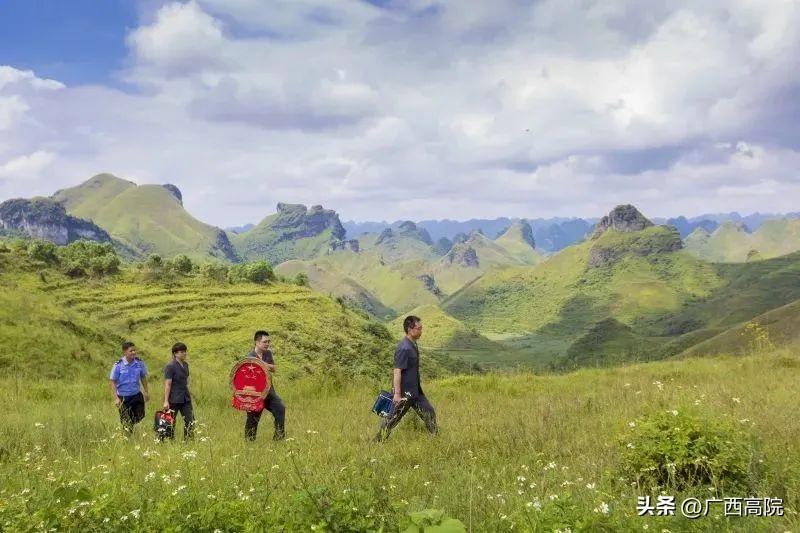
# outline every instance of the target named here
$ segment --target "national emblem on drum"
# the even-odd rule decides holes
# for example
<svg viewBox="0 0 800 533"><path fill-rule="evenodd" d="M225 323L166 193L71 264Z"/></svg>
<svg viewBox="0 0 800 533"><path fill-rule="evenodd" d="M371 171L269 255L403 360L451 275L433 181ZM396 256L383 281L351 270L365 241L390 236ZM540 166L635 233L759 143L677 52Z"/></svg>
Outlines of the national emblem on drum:
<svg viewBox="0 0 800 533"><path fill-rule="evenodd" d="M260 411L264 409L264 399L268 393L271 386L269 372L265 363L258 358L248 357L237 362L233 367L230 373L230 383L233 390L232 406L236 409L250 412L255 411Z"/></svg>

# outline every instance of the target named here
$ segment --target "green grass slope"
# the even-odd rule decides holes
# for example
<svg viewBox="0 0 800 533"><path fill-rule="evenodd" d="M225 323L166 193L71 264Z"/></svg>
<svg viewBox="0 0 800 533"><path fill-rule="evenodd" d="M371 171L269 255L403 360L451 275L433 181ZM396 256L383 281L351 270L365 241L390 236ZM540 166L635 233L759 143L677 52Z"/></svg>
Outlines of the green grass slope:
<svg viewBox="0 0 800 533"><path fill-rule="evenodd" d="M3 287L1 319L4 333L0 338L0 375L13 375L20 371L24 374L40 366L39 358L48 367L40 371L56 377L76 372L107 373L119 353L119 343L127 338L136 342L150 367L157 372L170 358L169 346L178 341L187 343L199 367L225 381L230 364L251 349L253 331L264 328L272 334L276 357L281 365L280 379L290 379L309 374L323 374L332 378L361 375L370 376L389 376L394 340L383 325L323 294L291 284L216 283L193 277L174 279L166 283L143 282L139 273L129 269L114 277L91 280L66 278L56 271L36 265L12 252L1 254L3 268L0 278ZM425 363L432 375L446 373L452 368L460 368L460 363L438 355Z"/></svg>
<svg viewBox="0 0 800 533"><path fill-rule="evenodd" d="M722 282L714 268L680 251L659 251L674 237L669 229L657 226L630 233L607 231L597 239L570 247L538 265L490 271L455 294L443 304L444 310L458 319L475 324L479 331L490 338L510 343L532 360L553 361L567 353L573 343L586 334L603 336L607 342L610 333L624 333L615 323L639 328L640 322L677 312L686 302L706 297ZM658 328L647 328L640 332L647 338L662 336ZM645 357L646 353L628 350L628 357ZM653 339L643 344L637 339L635 343L645 349ZM605 326L612 326L613 332L599 332ZM600 265L589 267L593 257Z"/></svg>
<svg viewBox="0 0 800 533"><path fill-rule="evenodd" d="M496 239L493 242L504 249L506 252L521 262L527 264L535 264L542 261L545 256L535 248L531 227L527 222L515 221L505 232Z"/></svg>
<svg viewBox="0 0 800 533"><path fill-rule="evenodd" d="M747 321L730 328L708 339L698 343L680 354L684 357L691 356L703 356L725 354L745 354L758 352L777 346L795 345L800 347L800 300L798 300L756 316Z"/></svg>
<svg viewBox="0 0 800 533"><path fill-rule="evenodd" d="M190 215L172 193L161 185L137 185L108 174L100 174L78 186L58 191L53 198L64 206L69 214L92 221L105 230L128 251L143 256L154 253L168 258L182 253L196 259L206 259L211 257L228 260L237 260L236 256L224 232L217 228L201 222Z"/></svg>
<svg viewBox="0 0 800 533"><path fill-rule="evenodd" d="M350 304L367 312L372 316L382 320L390 319L394 316L394 312L386 306L364 287L337 270L328 262L315 262L295 260L290 260L280 264L275 270L277 274L289 277L293 277L302 272L308 276L310 286L320 293L341 297Z"/></svg>
<svg viewBox="0 0 800 533"><path fill-rule="evenodd" d="M695 256L712 262L743 262L756 259L767 259L791 253L800 250L800 219L780 219L767 221L752 233L747 233L741 226L731 222L723 224L711 234L699 229L686 238L686 249Z"/></svg>

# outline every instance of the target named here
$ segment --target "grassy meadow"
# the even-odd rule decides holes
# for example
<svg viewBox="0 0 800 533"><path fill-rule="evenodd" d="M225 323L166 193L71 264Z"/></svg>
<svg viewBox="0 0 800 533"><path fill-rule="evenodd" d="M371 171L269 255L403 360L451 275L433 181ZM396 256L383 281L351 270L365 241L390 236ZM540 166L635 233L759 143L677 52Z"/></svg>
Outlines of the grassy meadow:
<svg viewBox="0 0 800 533"><path fill-rule="evenodd" d="M645 531L784 531L797 529L800 498L800 422L795 415L800 377L800 359L794 353L778 352L731 358L694 359L624 367L611 370L585 370L562 376L508 375L458 376L425 382L426 391L437 410L441 432L433 439L410 413L385 444L371 444L378 420L369 410L377 387L371 380L335 381L319 377L288 379L276 376L276 386L287 406L287 441L271 442L271 417L265 413L256 443L243 441L243 415L229 407L230 396L224 373L194 371L192 379L199 430L194 442L171 442L155 443L150 425L161 395L153 393L146 417L130 440L119 435L117 416L104 379L41 380L5 377L0 384L0 400L4 406L0 435L0 527L10 531L38 530L223 531L397 531L414 511L437 508L473 531ZM721 508L706 518L636 516L636 496L648 493L630 478L625 456L642 419L665 412L681 425L686 417L723 423L747 442L753 474L750 495L784 498L785 517L723 517ZM681 490L664 488L664 494L705 498L719 495L720 487L702 485ZM157 392L161 383L154 370L149 388ZM725 491L726 496L749 494Z"/></svg>
<svg viewBox="0 0 800 533"><path fill-rule="evenodd" d="M118 274L69 279L45 251L13 245L0 250L0 484L0 529L6 531L519 531L792 531L800 527L800 422L796 415L800 370L797 343L777 349L770 336L793 326L793 307L782 309L773 323L743 331L753 337L745 354L678 359L606 369L586 369L562 375L539 375L523 370L467 375L475 366L424 345L477 334L434 310L419 310L428 319L421 342L423 387L437 411L441 433L432 438L411 412L384 444L372 443L380 419L369 411L378 390L388 387L397 322L387 327L334 298L278 278L266 283L210 279L202 268L185 275L128 264ZM244 414L231 409L227 370L250 348L253 330L263 327L271 331L278 370L274 384L287 405L287 441L272 442L272 417L265 413L256 443L243 440ZM188 343L198 433L194 441L183 443L180 419L175 442L158 443L152 430L152 417L163 401L161 371L176 340ZM107 376L124 339L134 339L151 373L146 417L129 440L121 435ZM686 497L781 497L785 515L766 518L725 516L719 504L704 518L637 516L637 495ZM492 340L478 337L486 352L492 350Z"/></svg>

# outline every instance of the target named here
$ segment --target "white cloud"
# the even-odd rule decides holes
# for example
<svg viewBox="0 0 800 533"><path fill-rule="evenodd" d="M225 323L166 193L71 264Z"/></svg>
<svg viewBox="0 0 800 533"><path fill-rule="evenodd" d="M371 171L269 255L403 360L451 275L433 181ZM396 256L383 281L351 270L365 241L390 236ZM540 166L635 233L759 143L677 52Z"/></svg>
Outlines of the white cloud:
<svg viewBox="0 0 800 533"><path fill-rule="evenodd" d="M129 93L102 87L66 87L28 72L0 67L0 162L39 151L58 155L58 165L37 180L0 183L0 195L45 194L105 170L142 182L174 182L182 188L186 206L201 219L220 225L254 222L271 212L278 201L320 203L338 209L344 218L379 219L499 216L599 215L620 201L638 203L650 215L690 214L715 210L795 210L798 199L796 101L800 91L794 69L800 50L800 10L795 2L681 1L657 6L631 1L546 0L527 5L514 1L480 2L418 0L382 8L352 0L197 0L163 5L128 35L130 66L121 76L140 90ZM756 188L761 194L732 194Z"/></svg>
<svg viewBox="0 0 800 533"><path fill-rule="evenodd" d="M52 164L55 159L55 154L45 151L37 151L27 155L22 155L0 164L0 180L28 180L37 178Z"/></svg>

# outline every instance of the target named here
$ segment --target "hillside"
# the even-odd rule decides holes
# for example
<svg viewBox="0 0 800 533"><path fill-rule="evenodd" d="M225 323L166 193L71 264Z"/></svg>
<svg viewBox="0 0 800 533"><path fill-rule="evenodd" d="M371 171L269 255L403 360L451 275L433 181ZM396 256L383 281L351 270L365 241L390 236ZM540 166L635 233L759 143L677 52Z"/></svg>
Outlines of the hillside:
<svg viewBox="0 0 800 533"><path fill-rule="evenodd" d="M183 254L196 259L215 258L234 261L238 259L226 235L222 230L198 221L183 208L180 191L172 185L137 185L109 174L100 174L77 186L55 192L53 199L63 205L69 214L92 221L106 231L125 248L140 256L155 254L167 257Z"/></svg>
<svg viewBox="0 0 800 533"><path fill-rule="evenodd" d="M589 241L569 248L538 265L489 272L442 303L446 312L467 323L475 324L478 331L489 338L515 348L533 365L562 368L619 364L626 361L658 359L678 354L761 315L800 298L800 254L743 264L711 264L698 260L679 248L679 237L672 228L634 223L635 227L646 228L621 231L606 229ZM735 343L728 342L722 346L729 354ZM788 342L788 338L777 335L777 342ZM790 315L796 309L790 306L783 312ZM739 348L748 342L739 336Z"/></svg>
<svg viewBox="0 0 800 533"><path fill-rule="evenodd" d="M344 238L345 232L335 211L323 209L321 205L308 208L304 205L278 203L276 213L265 218L257 225L241 233L233 235L231 240L238 253L246 260L265 259L275 266L286 260L297 259L311 259L327 252L333 243L337 243Z"/></svg>
<svg viewBox="0 0 800 533"><path fill-rule="evenodd" d="M98 279L70 279L53 270L31 261L24 253L7 252L0 254L0 284L2 288L0 322L9 334L0 337L0 375L32 372L43 364L48 365L43 371L57 378L83 372L104 375L119 352L119 343L125 339L132 339L155 369L169 358L169 347L178 340L187 343L198 366L224 380L229 366L251 348L253 331L262 328L270 331L281 368L281 379L291 379L308 374L381 377L387 374L394 345L393 338L384 326L341 304L331 297L291 284L220 283L193 276L151 281L135 269L128 269L115 276ZM461 366L441 353L425 361L433 376Z"/></svg>
<svg viewBox="0 0 800 533"><path fill-rule="evenodd" d="M748 233L746 226L733 222L725 222L711 233L701 229L696 230L686 238L686 250L699 258L714 262L741 262L773 258L800 250L800 219L792 218L765 220L754 232Z"/></svg>

